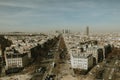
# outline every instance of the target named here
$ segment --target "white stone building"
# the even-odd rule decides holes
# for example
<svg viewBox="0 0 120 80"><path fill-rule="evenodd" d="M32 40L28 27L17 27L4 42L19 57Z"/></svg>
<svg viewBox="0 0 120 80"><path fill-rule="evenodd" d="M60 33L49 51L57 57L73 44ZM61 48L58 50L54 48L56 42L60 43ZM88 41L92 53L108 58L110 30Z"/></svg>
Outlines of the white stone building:
<svg viewBox="0 0 120 80"><path fill-rule="evenodd" d="M93 58L92 54L82 53L78 53L72 52L71 55L71 64L72 68L82 69L83 70L87 70L93 66Z"/></svg>
<svg viewBox="0 0 120 80"><path fill-rule="evenodd" d="M5 59L6 65L6 69L18 67L16 68L22 68L26 66L27 64L28 66L29 60L27 53L25 54L6 54Z"/></svg>

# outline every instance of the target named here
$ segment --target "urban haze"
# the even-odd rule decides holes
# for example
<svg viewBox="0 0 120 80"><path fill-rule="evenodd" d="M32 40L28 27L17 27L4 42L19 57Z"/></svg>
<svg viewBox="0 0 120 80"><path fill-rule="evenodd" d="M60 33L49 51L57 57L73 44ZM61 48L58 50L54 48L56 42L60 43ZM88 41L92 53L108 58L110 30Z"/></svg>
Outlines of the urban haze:
<svg viewBox="0 0 120 80"><path fill-rule="evenodd" d="M0 80L120 80L120 21L120 0L0 0Z"/></svg>

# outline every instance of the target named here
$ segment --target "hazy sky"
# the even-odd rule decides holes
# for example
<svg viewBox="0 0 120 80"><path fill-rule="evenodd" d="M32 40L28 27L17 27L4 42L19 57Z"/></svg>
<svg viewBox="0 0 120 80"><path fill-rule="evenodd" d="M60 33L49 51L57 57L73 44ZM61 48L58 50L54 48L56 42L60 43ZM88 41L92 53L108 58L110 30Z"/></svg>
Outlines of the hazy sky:
<svg viewBox="0 0 120 80"><path fill-rule="evenodd" d="M68 29L80 31L85 29L87 27L85 26L90 26L90 29L94 31L116 31L120 31L120 0L0 0L0 30L1 32L12 31L27 31L33 32L37 31L42 31L62 29Z"/></svg>

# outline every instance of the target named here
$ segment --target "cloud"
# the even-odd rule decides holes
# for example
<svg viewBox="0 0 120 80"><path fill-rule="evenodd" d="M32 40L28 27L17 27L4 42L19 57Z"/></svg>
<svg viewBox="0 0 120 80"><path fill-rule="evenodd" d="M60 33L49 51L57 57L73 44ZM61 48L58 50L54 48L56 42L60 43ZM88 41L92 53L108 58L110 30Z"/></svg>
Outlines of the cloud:
<svg viewBox="0 0 120 80"><path fill-rule="evenodd" d="M33 17L31 16L40 16L38 17L42 16L40 17L45 16L58 16L68 14L75 13L75 12L77 13L82 10L84 9L82 8L91 8L93 7L93 3L91 2L87 2L83 0L79 1L81 0L10 0L12 1L7 0L3 1L5 0L1 1L0 2L0 6L4 6L3 7L0 13L1 14L3 14L0 16L9 17L25 16ZM4 10L4 7L8 7L9 10Z"/></svg>
<svg viewBox="0 0 120 80"><path fill-rule="evenodd" d="M7 0L5 1L0 1L0 6L2 6L6 7L4 6L9 7L14 7L27 8L36 8L36 6L31 3L27 3L26 1L22 1L20 2L16 0L16 1L11 0Z"/></svg>
<svg viewBox="0 0 120 80"><path fill-rule="evenodd" d="M119 12L120 14L119 5L115 2L111 2L111 0L108 1L108 0L71 0L0 0L0 25L5 25L3 26L12 25L18 27L16 26L21 26L21 25L25 27L25 26L29 26L33 27L35 24L35 26L40 25L49 26L52 24L57 25L55 24L59 25L63 24L64 25L75 25L84 24L82 25L89 24L102 24L109 22L110 19L113 19L113 16L117 15L119 19ZM115 16L114 20L116 18Z"/></svg>

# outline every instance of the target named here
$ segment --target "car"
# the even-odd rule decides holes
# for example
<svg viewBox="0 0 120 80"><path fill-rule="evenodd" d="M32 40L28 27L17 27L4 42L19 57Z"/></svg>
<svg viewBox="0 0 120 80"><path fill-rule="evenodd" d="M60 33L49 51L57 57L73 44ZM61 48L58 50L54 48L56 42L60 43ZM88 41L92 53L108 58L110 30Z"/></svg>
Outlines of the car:
<svg viewBox="0 0 120 80"><path fill-rule="evenodd" d="M45 73L46 69L46 67L41 67L35 71L38 73L43 73L41 74Z"/></svg>

